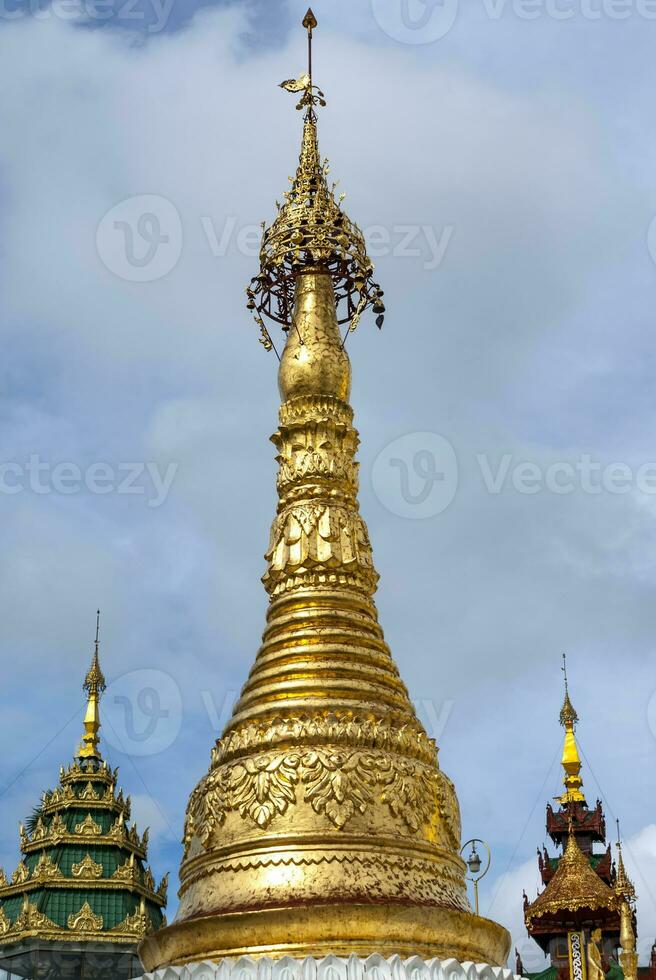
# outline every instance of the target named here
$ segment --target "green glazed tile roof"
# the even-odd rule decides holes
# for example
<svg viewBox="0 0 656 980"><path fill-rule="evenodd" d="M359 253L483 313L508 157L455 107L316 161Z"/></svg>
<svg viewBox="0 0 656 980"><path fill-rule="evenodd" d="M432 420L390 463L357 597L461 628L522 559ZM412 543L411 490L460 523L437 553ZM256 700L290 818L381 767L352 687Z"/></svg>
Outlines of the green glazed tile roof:
<svg viewBox="0 0 656 980"><path fill-rule="evenodd" d="M153 928L159 928L163 922L164 893L154 894L150 874L140 854L146 845L125 820L130 804L115 790L116 774L103 765L97 778L78 763L62 775L58 789L44 796L44 804L31 816L21 843L21 860L29 873L13 886L9 873L7 885L0 885L0 915L14 925L24 911L25 902L57 927L71 934L69 918L77 916L87 904L94 916L103 916L102 932L115 929L143 908ZM74 866L82 864L87 856L103 871L100 876L87 879L74 875ZM128 864L131 858L135 869L134 881L113 878L117 869ZM20 940L20 934L11 930L0 938L0 946ZM110 834L113 828L123 834L119 821L121 814L125 824L126 838L113 840ZM77 828L88 822L89 815L100 832L85 833ZM89 781L98 799L76 799L89 791ZM37 869L46 870L40 878ZM117 941L108 936L108 942Z"/></svg>

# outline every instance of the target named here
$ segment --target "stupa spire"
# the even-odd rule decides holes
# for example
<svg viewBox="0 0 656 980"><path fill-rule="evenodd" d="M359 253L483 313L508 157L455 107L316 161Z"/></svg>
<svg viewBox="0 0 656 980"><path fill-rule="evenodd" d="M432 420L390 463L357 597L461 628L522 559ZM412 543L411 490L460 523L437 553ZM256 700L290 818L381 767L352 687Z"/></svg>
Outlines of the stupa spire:
<svg viewBox="0 0 656 980"><path fill-rule="evenodd" d="M84 721L84 732L78 752L78 758L85 760L96 760L101 761L101 755L99 750L100 712L100 700L106 688L105 678L100 666L99 649L100 609L97 612L96 629L92 662L85 678L83 688L87 695L87 703Z"/></svg>
<svg viewBox="0 0 656 980"><path fill-rule="evenodd" d="M630 903L636 900L636 892L634 884L629 877L624 864L619 820L617 820L617 841L616 845L617 851L617 866L614 887L616 893L621 900L625 900Z"/></svg>
<svg viewBox="0 0 656 980"><path fill-rule="evenodd" d="M317 21L309 10L302 24L308 30L309 71L281 85L300 96L297 107L304 112L300 161L272 225L263 231L259 272L246 291L266 348L275 346L264 319L281 325L285 335L278 376L281 402L278 427L272 438L278 454L277 503L262 580L270 599L262 643L232 716L213 751L210 770L192 794L187 813L179 908L175 924L145 942L140 952L146 968L248 954L297 957L372 953L441 956L501 964L507 956L510 938L502 927L470 913L460 852L460 814L454 786L438 766L436 745L424 731L383 635L373 597L378 583L368 531L358 507L357 435L350 403L351 367L339 324L353 330L366 307L372 306L381 326L384 307L361 232L342 210L318 150L316 109L327 102L312 80L312 34Z"/></svg>
<svg viewBox="0 0 656 980"><path fill-rule="evenodd" d="M635 887L628 875L624 866L619 821L617 819L617 865L614 888L620 907L620 942L622 949L619 958L625 980L636 980L638 969L638 958L636 944L636 919L635 912L636 892Z"/></svg>
<svg viewBox="0 0 656 980"><path fill-rule="evenodd" d="M565 729L565 735L561 763L565 773L564 777L565 793L558 799L561 804L573 802L585 802L585 797L582 791L581 762L575 735L575 728L578 721L578 716L573 706L569 695L566 654L563 654L563 662L562 669L564 676L564 685L565 689L563 705L560 712L560 723Z"/></svg>

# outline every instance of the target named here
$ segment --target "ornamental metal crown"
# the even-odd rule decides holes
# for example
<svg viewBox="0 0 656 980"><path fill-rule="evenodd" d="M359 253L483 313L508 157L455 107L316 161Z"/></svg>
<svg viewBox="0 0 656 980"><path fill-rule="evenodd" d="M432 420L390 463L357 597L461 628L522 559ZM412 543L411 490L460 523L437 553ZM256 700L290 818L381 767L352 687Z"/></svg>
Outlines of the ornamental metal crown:
<svg viewBox="0 0 656 980"><path fill-rule="evenodd" d="M360 229L341 209L342 194L336 197L336 185L328 182L329 164L319 156L315 106L326 104L323 92L312 83L311 64L311 40L316 21L313 15L302 22L308 31L308 51L309 71L298 78L283 81L280 86L287 91L302 94L296 108L305 111L301 152L295 177L290 179L291 187L284 195L284 203L276 202L279 214L268 228L264 222L260 253L260 271L247 288L248 306L261 330L261 341L268 350L273 346L262 317L278 322L288 331L292 320L296 274L304 267L317 264L330 272L335 290L338 324L348 323L354 331L363 312L370 306L376 314L376 325L382 327L384 313L383 292L373 278L374 267L367 254L365 239Z"/></svg>

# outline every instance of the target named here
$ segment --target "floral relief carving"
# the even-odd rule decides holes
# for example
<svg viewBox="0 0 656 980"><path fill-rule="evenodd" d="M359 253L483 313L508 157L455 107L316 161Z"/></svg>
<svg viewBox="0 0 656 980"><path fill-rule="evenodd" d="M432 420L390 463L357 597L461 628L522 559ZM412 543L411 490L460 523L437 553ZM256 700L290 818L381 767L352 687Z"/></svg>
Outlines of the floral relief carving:
<svg viewBox="0 0 656 980"><path fill-rule="evenodd" d="M237 810L244 819L249 818L265 830L276 815L285 813L288 807L296 802L297 785L303 787L303 797L318 814L324 814L336 828L342 829L356 813L364 813L375 798L388 806L393 815L403 820L412 832L418 832L437 810L442 817L449 839L459 837L459 816L455 795L440 771L414 761L373 752L343 751L319 748L304 752L259 756L213 769L197 787L190 800L185 835L187 847L196 834L206 848L214 828L223 823L228 812Z"/></svg>
<svg viewBox="0 0 656 980"><path fill-rule="evenodd" d="M385 773L381 774L384 785L382 800L388 804L393 814L401 818L412 831L418 831L421 826L430 819L436 808L436 773L416 766L404 759L393 765L389 765Z"/></svg>
<svg viewBox="0 0 656 980"><path fill-rule="evenodd" d="M263 828L267 826L276 814L285 812L289 804L295 802L294 787L298 780L299 757L295 755L286 756L281 754L271 758L247 759L231 768L226 783L226 787L231 809L238 809L243 817L247 815Z"/></svg>
<svg viewBox="0 0 656 980"><path fill-rule="evenodd" d="M342 829L356 811L364 813L372 798L372 787L376 782L376 757L372 755L350 755L346 753L317 750L306 754L302 761L302 779L306 788L305 799L309 801L316 812L325 814L337 828Z"/></svg>

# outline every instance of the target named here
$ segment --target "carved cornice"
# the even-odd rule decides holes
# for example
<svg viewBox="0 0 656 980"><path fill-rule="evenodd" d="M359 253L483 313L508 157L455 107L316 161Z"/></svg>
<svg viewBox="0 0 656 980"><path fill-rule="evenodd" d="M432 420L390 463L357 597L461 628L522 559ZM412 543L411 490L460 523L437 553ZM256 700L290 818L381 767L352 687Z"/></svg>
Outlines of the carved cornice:
<svg viewBox="0 0 656 980"><path fill-rule="evenodd" d="M76 792L72 783L68 783L49 793L44 794L41 812L45 818L69 809L82 808L90 810L111 811L115 813L122 813L126 821L130 816L131 802L129 798L125 799L121 790L115 797L115 784L111 783L106 785L104 792L97 792L89 780L81 792Z"/></svg>
<svg viewBox="0 0 656 980"><path fill-rule="evenodd" d="M59 926L42 913L26 899L19 915L13 924L0 906L0 935L3 945L20 941L35 935L44 941L98 941L122 944L139 941L153 932L153 926L145 907L143 899L135 913L128 916L113 929L104 929L103 915L95 914L87 901L79 911L68 916L67 928Z"/></svg>
<svg viewBox="0 0 656 980"><path fill-rule="evenodd" d="M85 784L89 781L115 786L118 778L118 769L113 770L105 763L96 769L90 768L86 765L81 766L76 763L66 768L62 767L60 771L60 783L65 786L70 783L80 783Z"/></svg>
<svg viewBox="0 0 656 980"><path fill-rule="evenodd" d="M134 853L145 860L147 855L148 829L140 839L137 829L134 826L128 830L121 815L117 819L108 832L104 833L90 813L70 831L58 813L50 825L30 839L25 839L22 844L22 849L25 855L43 850L45 846L57 846L64 844L80 845L84 841L92 840L94 846L119 846Z"/></svg>
<svg viewBox="0 0 656 980"><path fill-rule="evenodd" d="M115 892L126 891L144 898L156 905L162 907L166 904L166 877L157 888L151 874L148 883L142 881L138 871L133 880L128 880L114 876L110 878L72 877L66 877L55 867L56 874L31 876L22 881L0 887L0 901L13 897L41 891L45 888L79 891L85 882L93 892L106 891Z"/></svg>
<svg viewBox="0 0 656 980"><path fill-rule="evenodd" d="M434 742L417 723L413 726L405 724L395 727L393 720L374 720L340 712L323 716L306 714L287 718L274 718L270 722L245 724L218 740L212 751L212 768L217 767L235 758L280 746L314 746L321 744L378 750L417 759L434 766L437 759L437 748Z"/></svg>

